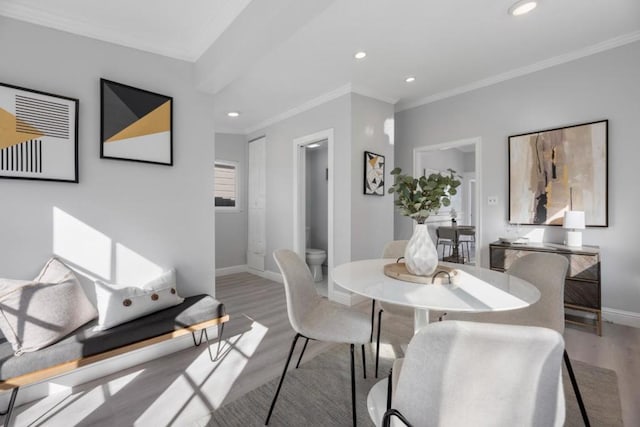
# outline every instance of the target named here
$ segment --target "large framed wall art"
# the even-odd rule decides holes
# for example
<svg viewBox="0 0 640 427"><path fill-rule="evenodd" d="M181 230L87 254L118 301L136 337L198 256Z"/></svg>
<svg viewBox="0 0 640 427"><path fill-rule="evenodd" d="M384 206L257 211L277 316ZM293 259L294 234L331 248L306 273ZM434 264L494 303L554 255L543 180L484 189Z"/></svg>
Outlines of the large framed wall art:
<svg viewBox="0 0 640 427"><path fill-rule="evenodd" d="M365 166L364 164L364 195L373 195L384 196L385 159L385 157L365 150L364 155Z"/></svg>
<svg viewBox="0 0 640 427"><path fill-rule="evenodd" d="M172 116L173 98L104 79L101 79L101 140L100 157L105 158L168 165L173 165L172 126Z"/></svg>
<svg viewBox="0 0 640 427"><path fill-rule="evenodd" d="M511 136L508 143L509 153L509 222L513 224L529 224L562 225L564 212L568 210L585 211L585 225L607 227L608 221L608 120L588 123Z"/></svg>
<svg viewBox="0 0 640 427"><path fill-rule="evenodd" d="M0 178L24 179L69 182L78 183L78 121L79 101L75 99L0 83Z"/></svg>

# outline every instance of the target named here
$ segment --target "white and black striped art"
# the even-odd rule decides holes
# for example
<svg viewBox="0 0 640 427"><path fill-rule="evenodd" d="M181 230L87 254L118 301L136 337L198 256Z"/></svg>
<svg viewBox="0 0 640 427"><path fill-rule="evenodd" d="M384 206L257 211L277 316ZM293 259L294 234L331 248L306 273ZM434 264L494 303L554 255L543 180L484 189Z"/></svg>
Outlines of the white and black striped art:
<svg viewBox="0 0 640 427"><path fill-rule="evenodd" d="M78 100L0 83L0 178L35 179L57 181L78 182L77 130Z"/></svg>

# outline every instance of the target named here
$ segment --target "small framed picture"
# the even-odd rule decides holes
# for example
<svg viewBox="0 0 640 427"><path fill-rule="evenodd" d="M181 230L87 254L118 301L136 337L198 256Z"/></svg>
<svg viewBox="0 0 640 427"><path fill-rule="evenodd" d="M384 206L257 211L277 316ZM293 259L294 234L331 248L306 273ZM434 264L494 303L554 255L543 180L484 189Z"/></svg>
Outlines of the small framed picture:
<svg viewBox="0 0 640 427"><path fill-rule="evenodd" d="M364 195L371 195L384 196L385 163L385 157L368 151L364 151L364 158L365 163L364 168Z"/></svg>
<svg viewBox="0 0 640 427"><path fill-rule="evenodd" d="M101 141L100 158L124 160L173 166L172 123L172 115L173 101L172 97L163 95L104 79L101 79Z"/></svg>
<svg viewBox="0 0 640 427"><path fill-rule="evenodd" d="M40 180L78 183L78 119L79 101L75 99L0 83L0 178Z"/></svg>

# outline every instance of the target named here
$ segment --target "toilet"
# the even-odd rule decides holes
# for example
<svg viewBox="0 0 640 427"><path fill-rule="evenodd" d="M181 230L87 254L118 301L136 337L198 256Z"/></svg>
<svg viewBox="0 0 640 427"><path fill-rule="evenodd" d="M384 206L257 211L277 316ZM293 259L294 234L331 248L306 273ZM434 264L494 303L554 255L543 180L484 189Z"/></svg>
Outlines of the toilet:
<svg viewBox="0 0 640 427"><path fill-rule="evenodd" d="M321 282L323 279L322 267L322 263L326 260L327 254L325 250L321 249L316 249L307 247L305 251L307 265L308 265L314 281L317 282ZM306 226L306 243L308 247L309 242L310 232L310 228Z"/></svg>

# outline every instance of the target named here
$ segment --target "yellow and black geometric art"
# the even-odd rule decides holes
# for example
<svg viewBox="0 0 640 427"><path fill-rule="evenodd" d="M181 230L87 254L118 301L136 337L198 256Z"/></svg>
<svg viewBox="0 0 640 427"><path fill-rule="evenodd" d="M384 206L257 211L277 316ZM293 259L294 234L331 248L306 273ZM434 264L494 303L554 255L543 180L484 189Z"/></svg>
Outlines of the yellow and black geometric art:
<svg viewBox="0 0 640 427"><path fill-rule="evenodd" d="M101 157L115 159L168 165L172 165L172 98L144 90L107 80L101 78Z"/></svg>

